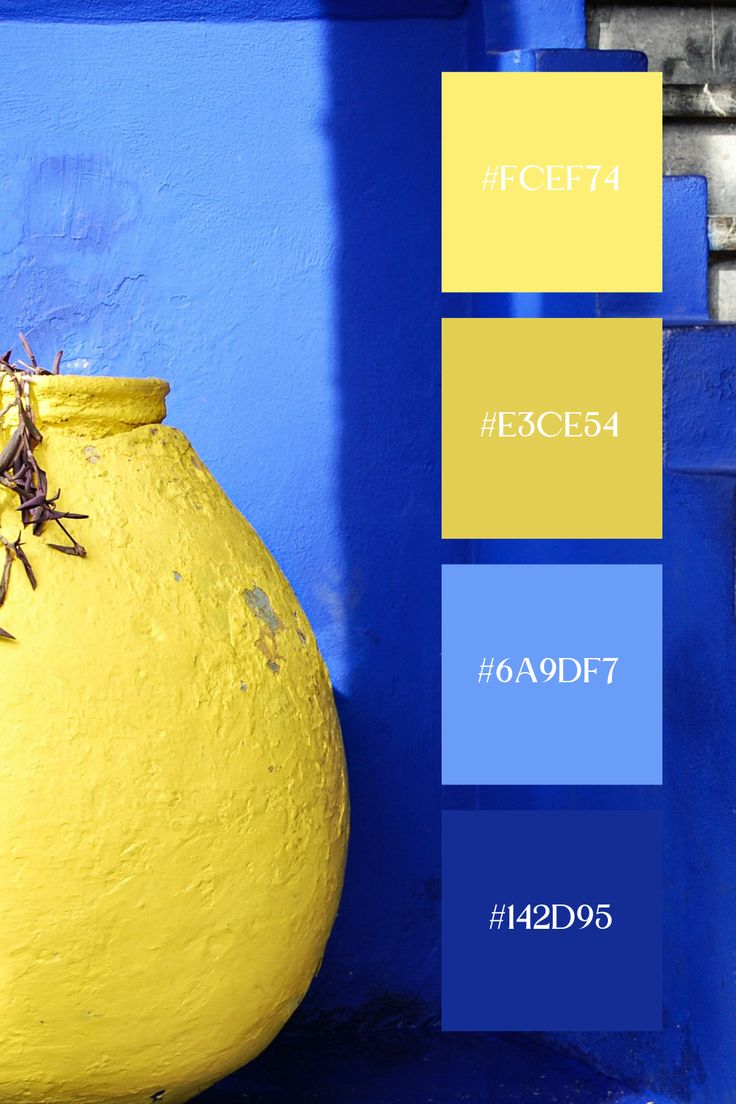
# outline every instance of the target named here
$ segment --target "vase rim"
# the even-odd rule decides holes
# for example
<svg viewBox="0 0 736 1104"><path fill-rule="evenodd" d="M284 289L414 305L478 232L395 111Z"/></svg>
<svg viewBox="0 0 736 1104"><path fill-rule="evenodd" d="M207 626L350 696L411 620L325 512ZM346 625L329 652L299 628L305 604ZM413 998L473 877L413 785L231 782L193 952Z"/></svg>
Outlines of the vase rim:
<svg viewBox="0 0 736 1104"><path fill-rule="evenodd" d="M113 433L121 429L161 423L166 415L166 397L170 389L168 382L160 378L61 374L29 376L31 400L42 424L65 426L70 429L77 425L82 429L95 424L98 433ZM0 380L0 393L7 395L11 389L10 379L4 378Z"/></svg>

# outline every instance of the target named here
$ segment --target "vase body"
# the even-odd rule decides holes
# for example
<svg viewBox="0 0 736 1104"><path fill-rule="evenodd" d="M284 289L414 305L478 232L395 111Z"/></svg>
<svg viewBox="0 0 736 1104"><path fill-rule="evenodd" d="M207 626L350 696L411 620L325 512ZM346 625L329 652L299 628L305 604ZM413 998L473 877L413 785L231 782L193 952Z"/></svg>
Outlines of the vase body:
<svg viewBox="0 0 736 1104"><path fill-rule="evenodd" d="M60 508L88 514L90 520L67 523L88 552L85 559L63 555L46 544L65 541L50 525L39 539L26 531L23 544L39 582L35 592L15 562L0 623L16 640L0 640L2 756L0 760L0 1038L0 1104L180 1104L247 1062L267 1045L299 1003L316 971L335 915L342 883L348 827L344 752L329 679L308 623L279 567L177 430L161 425L167 384L156 381L42 376L31 383L31 399L44 440L36 452L53 492L61 487ZM0 533L14 541L20 527L16 498L0 487ZM0 429L0 448L8 436L11 414Z"/></svg>

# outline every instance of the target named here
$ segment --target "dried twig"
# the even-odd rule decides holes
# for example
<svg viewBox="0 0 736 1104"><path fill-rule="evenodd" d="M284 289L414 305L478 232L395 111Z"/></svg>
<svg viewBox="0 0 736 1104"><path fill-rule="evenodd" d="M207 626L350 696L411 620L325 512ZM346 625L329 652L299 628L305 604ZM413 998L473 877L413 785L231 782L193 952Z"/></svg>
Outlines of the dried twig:
<svg viewBox="0 0 736 1104"><path fill-rule="evenodd" d="M35 369L39 366L24 333L20 331L19 336L25 350L31 362L31 366Z"/></svg>
<svg viewBox="0 0 736 1104"><path fill-rule="evenodd" d="M48 542L48 546L65 554L80 557L86 556L86 549L73 538L63 521L85 519L88 515L63 511L55 507L61 492L49 497L47 476L33 453L44 438L36 424L30 397L29 381L32 376L58 374L63 353L57 352L51 372L39 366L25 335L21 332L20 339L31 364L20 361L11 364L12 350L8 350L0 359L0 378L6 377L12 382L14 397L0 414L0 419L15 409L18 423L0 454L0 484L18 496L22 525L30 528L34 536L40 536L48 523L56 524L70 544L57 544ZM33 590L38 583L21 541L21 535L12 543L0 534L0 542L4 548L5 557L0 576L0 607L4 604L8 591L12 565L17 560L22 566ZM7 631L0 628L0 638L15 639Z"/></svg>

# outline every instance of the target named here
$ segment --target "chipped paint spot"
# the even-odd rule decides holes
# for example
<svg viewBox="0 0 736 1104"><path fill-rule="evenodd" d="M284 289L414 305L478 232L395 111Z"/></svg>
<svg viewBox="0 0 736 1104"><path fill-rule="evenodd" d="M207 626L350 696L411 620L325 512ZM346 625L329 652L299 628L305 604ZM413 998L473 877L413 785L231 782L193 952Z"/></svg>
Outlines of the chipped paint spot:
<svg viewBox="0 0 736 1104"><path fill-rule="evenodd" d="M172 573L173 577L176 582L180 582L182 578L182 576L178 571L174 570Z"/></svg>
<svg viewBox="0 0 736 1104"><path fill-rule="evenodd" d="M281 666L279 661L283 661L284 657L279 654L276 632L283 630L284 626L272 607L269 597L261 587L255 585L251 588L243 590L243 597L247 606L263 624L261 625L258 639L255 643L266 659L268 668L275 673L279 673Z"/></svg>
<svg viewBox="0 0 736 1104"><path fill-rule="evenodd" d="M240 689L242 692L246 692L249 688L249 684L241 680L240 685Z"/></svg>
<svg viewBox="0 0 736 1104"><path fill-rule="evenodd" d="M83 449L83 453L87 462L95 464L99 462L100 458L100 455L97 449L93 445L88 445Z"/></svg>
<svg viewBox="0 0 736 1104"><path fill-rule="evenodd" d="M251 589L244 589L243 596L248 607L259 617L263 620L271 631L275 632L283 628L283 625L275 613L267 594L259 586L255 586Z"/></svg>
<svg viewBox="0 0 736 1104"><path fill-rule="evenodd" d="M294 619L297 623L296 629L297 635L303 647L307 642L305 633L298 627L299 614L297 610L292 611L292 615Z"/></svg>

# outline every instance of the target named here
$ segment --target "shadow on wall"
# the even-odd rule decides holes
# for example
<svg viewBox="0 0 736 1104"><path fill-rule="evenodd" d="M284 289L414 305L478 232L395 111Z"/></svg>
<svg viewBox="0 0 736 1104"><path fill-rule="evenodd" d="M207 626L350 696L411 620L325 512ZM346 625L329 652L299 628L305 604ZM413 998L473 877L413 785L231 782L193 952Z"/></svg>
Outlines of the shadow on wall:
<svg viewBox="0 0 736 1104"><path fill-rule="evenodd" d="M324 971L313 995L320 1007L351 1012L369 1002L372 1021L393 1023L407 1001L405 1018L412 1028L437 1019L439 1010L439 767L440 537L440 320L444 306L440 293L439 142L441 71L466 67L465 20L413 20L400 23L330 23L328 65L332 104L327 126L332 145L336 206L340 217L336 310L342 434L340 464L341 529L351 594L347 635L351 652L350 694L341 703L352 789L353 829L346 890ZM457 296L458 313L464 313L467 301Z"/></svg>

